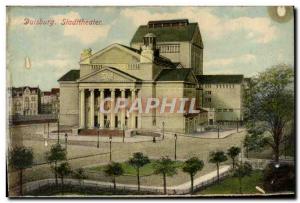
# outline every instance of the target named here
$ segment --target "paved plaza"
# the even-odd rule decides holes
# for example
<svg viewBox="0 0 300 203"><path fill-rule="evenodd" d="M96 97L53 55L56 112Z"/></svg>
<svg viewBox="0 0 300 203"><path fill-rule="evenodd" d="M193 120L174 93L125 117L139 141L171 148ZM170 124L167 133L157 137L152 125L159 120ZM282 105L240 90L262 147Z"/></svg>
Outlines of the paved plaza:
<svg viewBox="0 0 300 203"><path fill-rule="evenodd" d="M174 160L174 143L175 145L174 133L170 133L166 132L164 138L158 138L154 144L151 136L144 136L126 137L124 144L121 137L113 138L112 146L112 160L118 162L123 162L128 160L134 152L141 152L147 155L151 159L158 159L164 156L168 156ZM204 161L205 167L196 176L197 178L207 174L215 170L215 165L208 163L209 152L216 150L226 150L233 145L240 146L246 132L242 132L232 134L222 139L201 138L193 136L184 136L179 134L177 140L177 160L185 160L193 156L197 156ZM70 136L68 141L67 150L67 156L73 169L81 167L88 168L93 166L102 165L109 163L109 156L110 146L108 137L100 137L99 148L97 148L97 136L87 137L83 138L78 136ZM45 152L49 150L51 145L57 143L57 138L53 133L53 137L47 141L47 145L45 145L45 140L36 137L22 140L24 145L32 148L34 153L34 161L37 165L25 170L24 177L24 182L33 181L42 179L53 178L53 174L50 169L49 165L45 161ZM169 177L167 181L167 186L173 186L183 184L190 179L189 175L184 173L179 169L176 178ZM145 176L141 178L141 185L161 186L162 180L160 175ZM122 176L116 182L123 184L136 184L136 177L132 176ZM90 177L93 180L110 181L109 177L105 177L101 174L91 174ZM60 143L65 147L64 136L60 136ZM228 164L229 162L223 164Z"/></svg>

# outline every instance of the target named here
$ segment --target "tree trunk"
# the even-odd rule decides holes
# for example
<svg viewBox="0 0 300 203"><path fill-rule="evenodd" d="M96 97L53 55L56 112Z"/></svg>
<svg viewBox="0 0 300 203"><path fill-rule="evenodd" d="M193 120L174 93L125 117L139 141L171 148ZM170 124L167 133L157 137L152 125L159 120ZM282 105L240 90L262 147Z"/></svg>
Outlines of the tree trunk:
<svg viewBox="0 0 300 203"><path fill-rule="evenodd" d="M246 157L249 158L249 147L246 147Z"/></svg>
<svg viewBox="0 0 300 203"><path fill-rule="evenodd" d="M116 189L116 179L117 178L113 177L113 187L115 191Z"/></svg>
<svg viewBox="0 0 300 203"><path fill-rule="evenodd" d="M242 179L243 178L239 177L239 191L241 195L242 193Z"/></svg>
<svg viewBox="0 0 300 203"><path fill-rule="evenodd" d="M163 174L163 180L164 194L168 193L166 191L166 174Z"/></svg>
<svg viewBox="0 0 300 203"><path fill-rule="evenodd" d="M191 194L193 194L193 190L194 180L194 178L192 174L190 175L191 179Z"/></svg>
<svg viewBox="0 0 300 203"><path fill-rule="evenodd" d="M280 151L279 147L280 147L279 137L278 136L280 135L275 135L274 140L275 145L274 148L274 153L275 157L274 158L276 163L280 162L279 161ZM276 140L275 138L276 136Z"/></svg>
<svg viewBox="0 0 300 203"><path fill-rule="evenodd" d="M273 147L275 158L274 156L275 162L279 163L277 162L279 162L280 150L280 144L282 136L282 127L279 126L282 126L278 123L276 124L275 125L275 126L273 130L274 147L274 149Z"/></svg>
<svg viewBox="0 0 300 203"><path fill-rule="evenodd" d="M138 167L137 170L137 175L138 187L138 191L140 191L140 172Z"/></svg>
<svg viewBox="0 0 300 203"><path fill-rule="evenodd" d="M232 166L234 170L235 168L235 160L236 159L232 158Z"/></svg>
<svg viewBox="0 0 300 203"><path fill-rule="evenodd" d="M54 170L55 176L55 181L56 185L58 185L58 181L57 172L57 161L55 161L55 166Z"/></svg>
<svg viewBox="0 0 300 203"><path fill-rule="evenodd" d="M219 163L215 164L217 165L217 178L218 182L220 182L219 175Z"/></svg>
<svg viewBox="0 0 300 203"><path fill-rule="evenodd" d="M23 173L23 169L20 169L19 180L20 187L19 190L20 196L23 196L23 189L22 191L23 185L23 177L22 179Z"/></svg>
<svg viewBox="0 0 300 203"><path fill-rule="evenodd" d="M61 184L61 190L63 196L64 193L64 181L62 176L61 178L61 182L62 186Z"/></svg>

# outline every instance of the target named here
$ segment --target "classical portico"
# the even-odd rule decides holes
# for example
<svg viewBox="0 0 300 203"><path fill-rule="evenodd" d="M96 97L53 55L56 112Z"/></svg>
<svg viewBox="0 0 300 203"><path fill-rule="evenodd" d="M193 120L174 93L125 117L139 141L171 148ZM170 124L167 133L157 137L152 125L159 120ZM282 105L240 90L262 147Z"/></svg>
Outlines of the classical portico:
<svg viewBox="0 0 300 203"><path fill-rule="evenodd" d="M89 128L91 129L96 127L113 129L120 128L138 128L138 114L134 111L128 114L129 106L125 108L118 108L118 111L115 111L116 103L119 98L120 104L125 105L125 100L132 103L138 95L139 91L139 80L136 78L122 72L111 67L105 67L78 80L79 84L79 119L80 129Z"/></svg>
<svg viewBox="0 0 300 203"><path fill-rule="evenodd" d="M80 97L79 106L80 112L79 119L80 127L81 129L88 128L96 128L100 127L102 130L103 128L116 129L117 128L122 129L123 127L128 128L138 128L138 115L136 111L132 111L131 113L128 113L129 107L125 108L121 108L118 112L115 112L115 108L117 99L122 99L123 102L126 99L131 102L135 99L138 94L139 89L125 88L95 88L85 88L81 87L79 91ZM103 109L101 109L101 102L102 106ZM106 98L111 98L109 100Z"/></svg>

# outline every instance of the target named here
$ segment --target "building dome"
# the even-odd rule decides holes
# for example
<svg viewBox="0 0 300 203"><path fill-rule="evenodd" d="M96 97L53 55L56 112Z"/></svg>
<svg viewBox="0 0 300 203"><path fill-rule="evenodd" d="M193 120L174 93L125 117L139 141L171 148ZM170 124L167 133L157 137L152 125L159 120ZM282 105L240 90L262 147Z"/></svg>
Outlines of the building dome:
<svg viewBox="0 0 300 203"><path fill-rule="evenodd" d="M146 38L156 38L156 35L152 33L148 33L143 37Z"/></svg>

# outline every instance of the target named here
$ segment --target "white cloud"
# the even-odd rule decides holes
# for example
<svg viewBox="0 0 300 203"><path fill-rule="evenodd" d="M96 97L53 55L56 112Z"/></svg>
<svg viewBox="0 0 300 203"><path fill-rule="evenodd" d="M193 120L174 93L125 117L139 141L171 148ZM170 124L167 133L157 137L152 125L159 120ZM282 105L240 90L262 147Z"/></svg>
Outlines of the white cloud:
<svg viewBox="0 0 300 203"><path fill-rule="evenodd" d="M204 60L204 67L208 68L209 67L220 67L220 68L231 65L236 64L248 64L253 62L256 61L256 56L252 54L246 54L242 55L228 58L221 58L210 60L206 62Z"/></svg>
<svg viewBox="0 0 300 203"><path fill-rule="evenodd" d="M170 13L160 13L156 12L152 13L145 9L129 8L121 10L121 15L132 20L132 22L136 25L146 24L149 20L163 20L168 19L187 18L191 21L198 22L201 31L204 36L211 39L216 40L239 31L244 31L249 34L246 37L246 39L254 41L258 43L268 43L276 37L277 33L277 29L271 24L271 20L266 17L240 17L231 19L227 19L219 17L213 13L213 8L186 7L182 7L179 11Z"/></svg>
<svg viewBox="0 0 300 203"><path fill-rule="evenodd" d="M77 60L75 59L67 53L62 51L58 51L54 56L51 56L47 58L42 59L38 58L32 58L32 62L31 60L33 70L34 69L40 69L40 71L51 68L52 73L56 76L61 76L68 70L78 66L77 64Z"/></svg>
<svg viewBox="0 0 300 203"><path fill-rule="evenodd" d="M101 24L103 25L64 25L64 36L69 37L74 37L81 41L84 44L90 44L98 40L99 39L107 37L111 27L111 25L107 25ZM50 17L53 18L56 22L60 22L59 23L63 21L63 19L73 20L78 19L82 19L82 18L79 14L79 13L72 11L64 15L57 15Z"/></svg>

